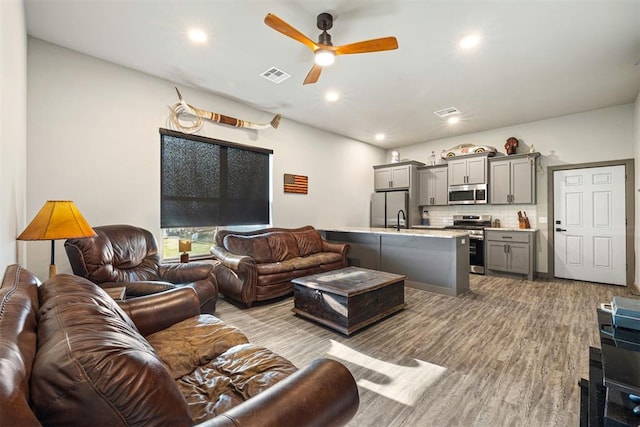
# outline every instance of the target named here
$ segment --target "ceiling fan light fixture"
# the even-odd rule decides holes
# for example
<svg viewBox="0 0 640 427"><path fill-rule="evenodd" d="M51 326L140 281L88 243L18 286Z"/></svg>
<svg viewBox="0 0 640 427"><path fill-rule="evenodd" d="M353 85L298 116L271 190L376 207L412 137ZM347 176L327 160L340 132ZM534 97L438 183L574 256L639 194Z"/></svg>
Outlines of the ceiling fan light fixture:
<svg viewBox="0 0 640 427"><path fill-rule="evenodd" d="M322 66L328 66L332 65L335 61L335 54L333 51L325 49L318 49L315 53L315 64Z"/></svg>

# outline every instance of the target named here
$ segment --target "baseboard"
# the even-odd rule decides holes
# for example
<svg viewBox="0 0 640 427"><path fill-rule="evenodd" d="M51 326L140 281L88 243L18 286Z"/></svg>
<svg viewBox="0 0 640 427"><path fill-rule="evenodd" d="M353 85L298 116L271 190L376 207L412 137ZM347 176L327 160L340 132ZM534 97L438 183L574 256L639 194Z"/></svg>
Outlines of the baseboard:
<svg viewBox="0 0 640 427"><path fill-rule="evenodd" d="M547 281L552 280L555 278L548 272L535 272L534 277L535 280Z"/></svg>

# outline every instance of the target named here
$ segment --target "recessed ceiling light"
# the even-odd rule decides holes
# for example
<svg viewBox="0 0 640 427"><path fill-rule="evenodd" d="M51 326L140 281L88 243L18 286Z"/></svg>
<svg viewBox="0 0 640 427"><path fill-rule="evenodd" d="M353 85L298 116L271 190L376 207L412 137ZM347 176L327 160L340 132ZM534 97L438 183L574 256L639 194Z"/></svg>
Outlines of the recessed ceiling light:
<svg viewBox="0 0 640 427"><path fill-rule="evenodd" d="M190 29L188 32L188 36L191 41L195 43L203 43L207 41L207 34L203 31L199 29Z"/></svg>
<svg viewBox="0 0 640 427"><path fill-rule="evenodd" d="M336 91L330 91L325 94L325 100L331 102L336 102L339 98L339 93Z"/></svg>
<svg viewBox="0 0 640 427"><path fill-rule="evenodd" d="M451 116L453 117L449 117L447 121L450 124L455 124L459 122L460 120L461 119L457 116Z"/></svg>
<svg viewBox="0 0 640 427"><path fill-rule="evenodd" d="M385 134L381 133L379 133L375 135L375 139L378 141L381 141L385 139Z"/></svg>
<svg viewBox="0 0 640 427"><path fill-rule="evenodd" d="M475 47L479 42L480 41L480 37L476 34L472 34L465 37L461 40L459 44L461 48L467 49Z"/></svg>

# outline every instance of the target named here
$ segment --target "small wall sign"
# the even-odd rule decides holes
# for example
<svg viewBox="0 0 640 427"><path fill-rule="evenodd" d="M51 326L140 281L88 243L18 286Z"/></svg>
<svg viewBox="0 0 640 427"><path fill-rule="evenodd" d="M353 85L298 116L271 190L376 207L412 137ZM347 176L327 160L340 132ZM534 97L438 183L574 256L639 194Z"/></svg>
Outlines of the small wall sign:
<svg viewBox="0 0 640 427"><path fill-rule="evenodd" d="M289 193L308 194L308 177L306 176L290 174L284 174L284 193Z"/></svg>

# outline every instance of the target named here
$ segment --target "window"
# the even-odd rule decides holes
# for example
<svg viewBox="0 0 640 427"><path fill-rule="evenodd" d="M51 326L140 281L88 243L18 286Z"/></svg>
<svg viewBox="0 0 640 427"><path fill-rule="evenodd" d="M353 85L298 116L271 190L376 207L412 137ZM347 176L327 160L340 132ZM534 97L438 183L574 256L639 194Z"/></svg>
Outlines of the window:
<svg viewBox="0 0 640 427"><path fill-rule="evenodd" d="M217 226L234 226L270 224L270 158L271 150L247 146L195 135L191 135L160 128L161 140L161 226L164 230L164 259L178 257L178 239L192 239L191 255L208 254Z"/></svg>

